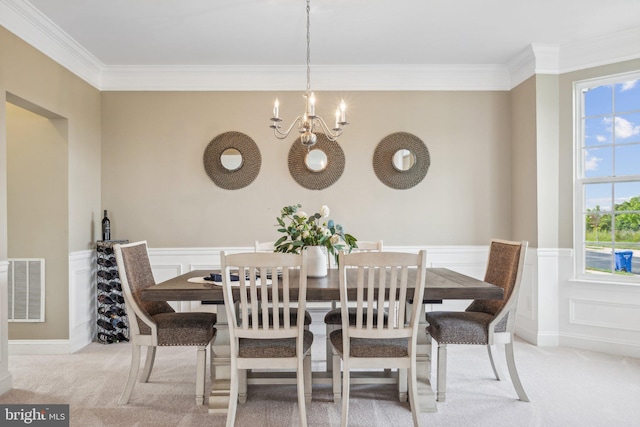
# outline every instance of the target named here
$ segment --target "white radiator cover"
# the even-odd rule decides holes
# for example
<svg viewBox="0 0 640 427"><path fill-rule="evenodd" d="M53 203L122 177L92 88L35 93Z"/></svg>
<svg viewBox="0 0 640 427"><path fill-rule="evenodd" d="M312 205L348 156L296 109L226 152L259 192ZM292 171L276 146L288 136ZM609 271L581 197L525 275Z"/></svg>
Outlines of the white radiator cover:
<svg viewBox="0 0 640 427"><path fill-rule="evenodd" d="M45 322L45 258L10 258L8 270L8 322Z"/></svg>

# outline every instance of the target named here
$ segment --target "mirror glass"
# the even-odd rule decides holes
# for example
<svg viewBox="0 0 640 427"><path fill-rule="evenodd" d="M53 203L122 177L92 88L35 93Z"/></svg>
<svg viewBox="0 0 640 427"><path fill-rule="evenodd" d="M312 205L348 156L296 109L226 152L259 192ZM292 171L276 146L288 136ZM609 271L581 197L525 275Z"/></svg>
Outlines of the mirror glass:
<svg viewBox="0 0 640 427"><path fill-rule="evenodd" d="M399 171L407 171L413 167L416 161L415 154L409 150L403 149L399 149L401 150L396 151L394 155L392 160L394 168Z"/></svg>
<svg viewBox="0 0 640 427"><path fill-rule="evenodd" d="M306 166L310 171L317 172L323 171L327 165L327 156L325 152L319 149L314 149L309 151L305 158L305 162Z"/></svg>
<svg viewBox="0 0 640 427"><path fill-rule="evenodd" d="M242 153L241 155L240 151L234 148L227 148L222 154L220 158L223 167L229 171L234 171L239 170L243 163Z"/></svg>

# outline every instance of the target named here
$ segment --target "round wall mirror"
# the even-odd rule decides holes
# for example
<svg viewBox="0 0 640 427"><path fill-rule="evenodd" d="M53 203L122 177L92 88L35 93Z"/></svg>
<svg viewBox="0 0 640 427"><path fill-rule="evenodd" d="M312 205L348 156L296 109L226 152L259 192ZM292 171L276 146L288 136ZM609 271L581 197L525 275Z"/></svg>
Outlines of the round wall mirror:
<svg viewBox="0 0 640 427"><path fill-rule="evenodd" d="M324 170L327 166L327 156L325 152L320 149L311 149L307 154L305 158L305 164L307 168L311 171L316 172L320 172Z"/></svg>
<svg viewBox="0 0 640 427"><path fill-rule="evenodd" d="M259 173L261 165L261 158L260 151L256 143L248 136L239 132L231 131L220 134L211 140L204 151L203 160L205 171L209 177L218 187L229 190L234 190L244 188L253 182Z"/></svg>
<svg viewBox="0 0 640 427"><path fill-rule="evenodd" d="M293 179L300 185L305 188L312 190L322 190L332 185L339 179L343 172L345 167L345 158L343 150L338 143L334 141L330 141L326 135L322 133L316 133L317 138L316 143L311 149L301 143L300 137L293 142L290 149L288 157L288 163L289 171Z"/></svg>
<svg viewBox="0 0 640 427"><path fill-rule="evenodd" d="M374 171L381 182L393 189L408 189L413 187L420 183L426 175L431 163L430 155L427 147L417 136L404 132L398 132L389 135L382 139L374 151L373 162Z"/></svg>
<svg viewBox="0 0 640 427"><path fill-rule="evenodd" d="M399 171L407 171L413 167L415 163L415 154L409 150L405 149L399 149L394 153L392 161L394 168Z"/></svg>
<svg viewBox="0 0 640 427"><path fill-rule="evenodd" d="M221 155L220 160L224 168L229 171L235 171L241 168L243 163L243 159L242 155L238 149L232 148L226 148Z"/></svg>

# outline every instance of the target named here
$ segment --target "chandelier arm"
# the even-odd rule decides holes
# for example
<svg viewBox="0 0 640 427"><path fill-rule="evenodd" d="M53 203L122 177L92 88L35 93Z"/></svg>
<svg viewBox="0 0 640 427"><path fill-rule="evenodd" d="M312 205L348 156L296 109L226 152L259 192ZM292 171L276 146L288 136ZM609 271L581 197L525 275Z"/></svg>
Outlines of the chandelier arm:
<svg viewBox="0 0 640 427"><path fill-rule="evenodd" d="M298 125L299 128L303 122L303 120L302 116L298 116L291 124L287 130L283 132L281 131L279 126L274 122L274 124L270 126L274 129L274 135L279 139L284 139L289 136L294 127L294 126Z"/></svg>
<svg viewBox="0 0 640 427"><path fill-rule="evenodd" d="M314 119L314 124L319 125L323 132L330 141L335 142L337 138L342 135L343 129L341 128L336 130L330 129L322 118L317 115Z"/></svg>

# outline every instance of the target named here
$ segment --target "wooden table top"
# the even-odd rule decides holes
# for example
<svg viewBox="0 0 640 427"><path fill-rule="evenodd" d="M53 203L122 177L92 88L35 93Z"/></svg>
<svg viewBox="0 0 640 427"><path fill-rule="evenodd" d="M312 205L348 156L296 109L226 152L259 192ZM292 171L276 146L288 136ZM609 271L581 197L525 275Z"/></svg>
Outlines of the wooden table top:
<svg viewBox="0 0 640 427"><path fill-rule="evenodd" d="M424 300L428 302L447 299L502 299L504 295L502 288L445 268L426 268ZM198 283L188 282L188 279L209 276L211 270L195 270L163 282L142 291L141 298L147 301L200 301L204 300L214 303L224 304L222 286L212 283ZM329 269L327 277L319 278L307 278L307 301L340 301L339 282L339 273L337 269Z"/></svg>

